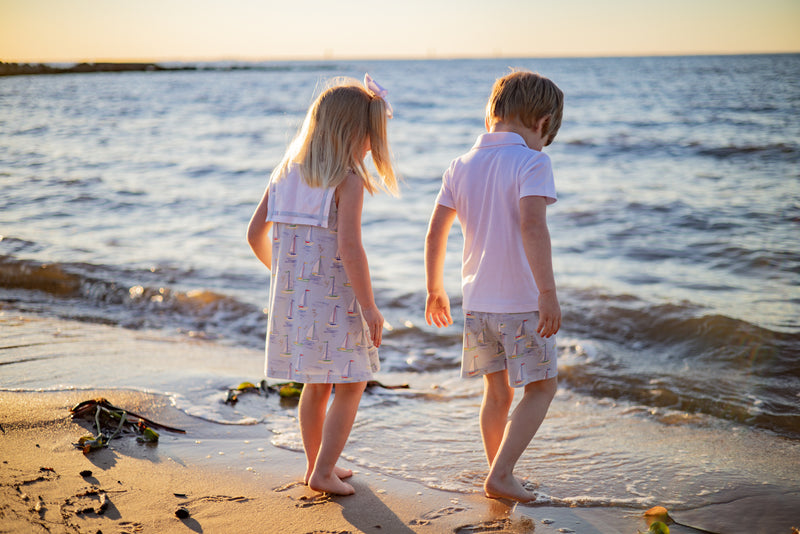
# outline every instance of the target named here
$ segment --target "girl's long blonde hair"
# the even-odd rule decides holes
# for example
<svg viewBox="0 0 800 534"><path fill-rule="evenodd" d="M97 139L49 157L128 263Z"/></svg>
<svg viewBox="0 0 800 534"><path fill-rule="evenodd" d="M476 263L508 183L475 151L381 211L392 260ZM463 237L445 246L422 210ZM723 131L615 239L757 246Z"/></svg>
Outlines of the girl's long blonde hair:
<svg viewBox="0 0 800 534"><path fill-rule="evenodd" d="M291 163L300 164L305 182L312 187L335 187L342 183L350 169L360 176L367 191L371 194L379 189L397 195L398 187L392 164L386 129L387 115L385 101L368 90L354 79L340 78L331 81L328 88L322 92L309 109L302 126L280 163L272 172L271 179L278 180L285 174ZM368 139L372 158L380 179L374 178L364 164L363 151Z"/></svg>

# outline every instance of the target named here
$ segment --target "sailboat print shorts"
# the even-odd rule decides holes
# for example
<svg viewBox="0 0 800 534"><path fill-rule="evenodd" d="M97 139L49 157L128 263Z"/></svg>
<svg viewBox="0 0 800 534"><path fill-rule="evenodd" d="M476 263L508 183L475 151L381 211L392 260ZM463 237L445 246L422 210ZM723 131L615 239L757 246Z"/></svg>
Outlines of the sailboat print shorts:
<svg viewBox="0 0 800 534"><path fill-rule="evenodd" d="M508 369L509 386L522 387L529 383L557 376L557 360L555 336L543 338L536 331L539 319L539 312L515 313L496 313L465 311L465 319L461 374L463 378L480 376Z"/></svg>

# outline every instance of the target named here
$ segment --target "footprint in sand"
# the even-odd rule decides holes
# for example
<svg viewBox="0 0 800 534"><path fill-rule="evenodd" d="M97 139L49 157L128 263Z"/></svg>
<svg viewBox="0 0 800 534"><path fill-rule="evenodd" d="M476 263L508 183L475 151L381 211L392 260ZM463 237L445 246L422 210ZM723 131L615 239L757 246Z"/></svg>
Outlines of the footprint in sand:
<svg viewBox="0 0 800 534"><path fill-rule="evenodd" d="M295 506L299 508L306 508L319 505L323 505L331 502L331 495L326 493L322 493L317 495L309 496L303 496L297 499L290 497L289 498L296 501Z"/></svg>
<svg viewBox="0 0 800 534"><path fill-rule="evenodd" d="M410 521L409 524L423 526L430 524L432 520L456 513L466 510L466 508L456 506L452 506L428 512L422 515L420 519L415 519Z"/></svg>
<svg viewBox="0 0 800 534"><path fill-rule="evenodd" d="M187 505L202 501L213 502L248 502L250 499L246 497L242 496L210 495L212 496L202 496L188 500L182 503L183 505Z"/></svg>
<svg viewBox="0 0 800 534"><path fill-rule="evenodd" d="M464 525L455 529L454 534L476 534L490 532L533 532L535 527L532 521L525 519L516 522L507 518L475 523L477 524Z"/></svg>
<svg viewBox="0 0 800 534"><path fill-rule="evenodd" d="M305 485L301 482L298 481L285 484L284 485L273 488L274 493L275 492L283 492L298 486L301 486Z"/></svg>

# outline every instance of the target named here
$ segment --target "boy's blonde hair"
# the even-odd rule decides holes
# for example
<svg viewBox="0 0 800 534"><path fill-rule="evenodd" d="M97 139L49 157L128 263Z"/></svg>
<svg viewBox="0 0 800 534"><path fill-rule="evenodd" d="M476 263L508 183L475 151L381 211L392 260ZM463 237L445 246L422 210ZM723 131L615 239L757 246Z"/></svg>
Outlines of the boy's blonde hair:
<svg viewBox="0 0 800 534"><path fill-rule="evenodd" d="M387 113L385 101L363 87L356 79L340 78L329 82L329 87L320 94L309 109L302 126L279 165L273 170L271 178L276 180L283 176L291 163L300 164L305 181L312 187L335 187L342 183L350 169L359 175L370 194L379 188L395 195L399 189L392 165L386 130ZM370 145L371 156L381 180L371 176L363 160L363 152L367 139Z"/></svg>
<svg viewBox="0 0 800 534"><path fill-rule="evenodd" d="M516 120L522 123L526 128L534 128L536 122L546 117L542 133L546 140L545 145L549 145L555 137L561 125L563 112L564 94L551 80L536 73L525 71L515 71L495 81L487 104L486 113L486 118L489 123L500 121L506 122Z"/></svg>

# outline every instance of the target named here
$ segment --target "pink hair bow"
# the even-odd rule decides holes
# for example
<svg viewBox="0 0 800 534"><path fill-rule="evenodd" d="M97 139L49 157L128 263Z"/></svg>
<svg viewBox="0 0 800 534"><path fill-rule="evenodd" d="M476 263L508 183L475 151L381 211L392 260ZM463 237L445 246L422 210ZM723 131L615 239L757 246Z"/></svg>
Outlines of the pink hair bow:
<svg viewBox="0 0 800 534"><path fill-rule="evenodd" d="M388 118L393 118L393 109L387 98L388 91L375 81L373 80L371 76L367 73L364 78L364 87L380 98L385 102Z"/></svg>

